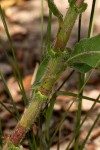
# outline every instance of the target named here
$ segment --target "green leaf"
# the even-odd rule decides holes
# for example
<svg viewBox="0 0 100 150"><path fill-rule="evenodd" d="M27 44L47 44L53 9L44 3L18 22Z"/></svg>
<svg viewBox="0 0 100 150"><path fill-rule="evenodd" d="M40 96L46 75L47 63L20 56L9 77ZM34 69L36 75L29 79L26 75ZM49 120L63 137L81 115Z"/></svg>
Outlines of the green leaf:
<svg viewBox="0 0 100 150"><path fill-rule="evenodd" d="M46 70L49 60L48 58L45 58L40 65L36 75L36 79L33 85L33 87L39 84L44 74L44 73Z"/></svg>
<svg viewBox="0 0 100 150"><path fill-rule="evenodd" d="M67 62L70 66L71 63L71 65L77 61L82 62L94 68L98 67L100 64L100 34L94 37L82 40L77 44L76 45L73 51L70 56L70 57Z"/></svg>
<svg viewBox="0 0 100 150"><path fill-rule="evenodd" d="M92 68L92 67L84 63L81 63L77 62L75 63L70 67L72 67L77 70L77 71L81 73L85 73L91 70Z"/></svg>

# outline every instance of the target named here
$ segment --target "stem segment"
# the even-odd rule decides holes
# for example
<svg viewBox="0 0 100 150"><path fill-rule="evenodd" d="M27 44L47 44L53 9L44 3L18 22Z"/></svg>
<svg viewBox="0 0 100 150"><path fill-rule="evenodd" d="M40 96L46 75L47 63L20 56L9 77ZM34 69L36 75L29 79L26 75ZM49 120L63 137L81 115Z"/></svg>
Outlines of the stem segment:
<svg viewBox="0 0 100 150"><path fill-rule="evenodd" d="M75 21L77 17L77 12L76 12L74 7L70 7L68 10L68 12L67 12L64 20L61 27L60 26L59 30L57 34L57 37L53 50L56 51L59 49L63 51L64 51L67 41L68 42L70 35L71 32L74 25Z"/></svg>
<svg viewBox="0 0 100 150"><path fill-rule="evenodd" d="M84 1L85 0L77 0L76 2L76 6L79 7L81 6Z"/></svg>
<svg viewBox="0 0 100 150"><path fill-rule="evenodd" d="M67 12L64 20L61 27L60 28L57 34L57 39L55 44L53 48L54 51L60 52L61 53L56 57L50 57L50 58L45 74L44 72L44 76L37 91L33 91L30 104L29 105L25 110L23 115L22 116L21 120L19 122L14 131L9 139L13 144L17 146L21 141L29 129L30 127L35 121L41 109L42 105L48 97L49 96L52 89L56 81L66 68L66 65L64 65L65 62L63 52L61 52L61 51L64 51L66 45L68 40L69 40L70 35L76 19L78 15L78 14L76 11L77 8L76 7L69 7L68 12ZM79 3L78 4L79 0L77 0L77 7L80 7L83 1L79 1L81 2ZM58 50L62 50L60 51L56 51Z"/></svg>

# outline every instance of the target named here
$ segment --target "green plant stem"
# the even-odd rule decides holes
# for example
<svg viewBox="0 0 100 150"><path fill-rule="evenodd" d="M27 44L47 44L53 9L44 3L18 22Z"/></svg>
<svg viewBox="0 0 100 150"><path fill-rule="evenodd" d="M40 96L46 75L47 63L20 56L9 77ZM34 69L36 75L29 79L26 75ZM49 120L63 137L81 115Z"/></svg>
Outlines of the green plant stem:
<svg viewBox="0 0 100 150"><path fill-rule="evenodd" d="M94 121L94 122L89 131L85 139L80 148L80 150L84 150L83 149L91 133L97 122L100 118L100 113L99 113Z"/></svg>
<svg viewBox="0 0 100 150"><path fill-rule="evenodd" d="M95 102L95 99L85 96L82 95L81 97L79 94L77 94L70 92L62 91L58 91L56 94L57 96L62 95L70 96L75 98L82 98L86 100L89 100ZM100 100L96 99L96 102L99 103L100 103ZM76 100L77 100L78 99L76 99Z"/></svg>
<svg viewBox="0 0 100 150"><path fill-rule="evenodd" d="M52 88L54 85L56 81L60 76L62 72L66 69L66 65L64 65L64 58L61 56L63 56L62 54L58 56L53 58L51 57L48 64L46 71L40 84L37 90L38 91L33 91L32 94L31 101L29 105L25 110L22 116L22 117L18 123L14 131L9 139L15 146L19 145L19 143L20 143L27 132L32 124L34 123L41 109L42 105L47 99L51 92ZM65 17L62 27L59 31L57 35L57 40L54 47L54 50L59 50L57 49L64 50L71 33L73 27L76 19L78 15L76 12L74 7L69 7L68 11Z"/></svg>
<svg viewBox="0 0 100 150"><path fill-rule="evenodd" d="M3 73L0 71L0 75L3 82L5 88L8 94L13 105L13 107L16 113L17 118L19 118L19 113L17 108L15 104L12 96L6 83ZM3 106L5 106L5 109L6 107L3 103ZM8 108L7 110L9 110ZM10 112L11 112L11 111L10 110Z"/></svg>
<svg viewBox="0 0 100 150"><path fill-rule="evenodd" d="M84 1L85 0L76 0L76 6L79 7L81 6Z"/></svg>
<svg viewBox="0 0 100 150"><path fill-rule="evenodd" d="M63 82L58 88L55 93L61 89L64 84L68 81L73 74L74 72L74 71L73 69Z"/></svg>
<svg viewBox="0 0 100 150"><path fill-rule="evenodd" d="M14 50L14 47L11 39L7 25L5 18L4 12L3 11L0 5L0 13L1 19L3 23L4 27L8 40L11 50L14 60L15 65L15 69L18 76L18 84L20 81L20 85L19 83L20 87L19 85L21 91L22 93L25 106L27 106L28 103L26 95L23 84L22 79L22 78L19 71L19 67L16 57Z"/></svg>
<svg viewBox="0 0 100 150"><path fill-rule="evenodd" d="M28 142L31 149L32 150L37 150L37 148L34 134L32 128L28 133L27 138L28 136Z"/></svg>
<svg viewBox="0 0 100 150"><path fill-rule="evenodd" d="M81 26L82 14L80 14L79 17L78 30L78 43L80 41L81 35Z"/></svg>
<svg viewBox="0 0 100 150"><path fill-rule="evenodd" d="M49 8L49 13L48 22L47 29L46 42L46 48L44 50L44 58L46 58L48 50L50 49L51 45L50 46L51 42L50 44L51 40L50 42L51 38L51 33L52 19L52 13L50 9Z"/></svg>
<svg viewBox="0 0 100 150"><path fill-rule="evenodd" d="M79 128L80 129L86 120L89 115L93 110L96 104L98 99L100 98L100 93L97 98L94 102L93 104L89 110L86 115L81 122ZM70 141L66 149L67 150L69 150L70 146L74 139L75 138L77 137L77 134L74 134L74 135Z"/></svg>
<svg viewBox="0 0 100 150"><path fill-rule="evenodd" d="M20 142L24 136L27 131L28 131L30 127L33 123L38 115L42 106L42 105L47 98L50 93L53 86L55 82L61 74L63 71L64 67L63 62L61 57L57 57L59 58L54 59L56 58L51 58L51 60L50 60L48 65L47 70L44 77L38 90L38 92L33 92L33 96L32 94L30 105L26 109L22 117L13 133L11 137L10 136L10 140L11 140L13 144L17 146ZM59 68L59 63L58 63L59 61L61 66ZM53 69L50 69L51 68Z"/></svg>
<svg viewBox="0 0 100 150"><path fill-rule="evenodd" d="M77 134L77 138L76 136L75 139L74 150L78 150L79 148L79 128L78 128L80 125L81 116L82 102L82 97L81 97L78 102L78 108L76 116L77 122L76 120L76 125L75 134ZM83 89L80 93L80 90L84 84L84 74L79 73L79 95L82 96L83 94ZM78 41L80 41L81 27L81 17L82 19L81 13L79 17L78 30Z"/></svg>
<svg viewBox="0 0 100 150"><path fill-rule="evenodd" d="M15 116L11 110L10 112L10 110L4 103L0 101L0 105L1 105L14 117L18 122L18 117L16 115Z"/></svg>
<svg viewBox="0 0 100 150"><path fill-rule="evenodd" d="M79 129L81 117L82 103L82 98L80 98L78 102L78 109L76 119L77 117L76 127L75 134L77 134L77 137L75 137L75 141L74 150L79 150ZM81 74L80 72L79 77L79 85L80 83L79 87L79 91L80 93L80 90L84 83L84 74ZM81 93L78 94L81 96L83 95L83 90L82 89Z"/></svg>
<svg viewBox="0 0 100 150"><path fill-rule="evenodd" d="M69 11L67 12L64 20L61 27L60 28L57 34L57 38L55 44L53 48L54 51L57 51L59 49L63 51L64 51L67 41L68 42L70 35L71 32L74 24L77 17L77 13L73 7L71 7L67 10Z"/></svg>
<svg viewBox="0 0 100 150"><path fill-rule="evenodd" d="M43 25L44 19L43 14L44 16L43 8L44 0L41 0L41 37L40 50L40 61L42 61L43 48Z"/></svg>
<svg viewBox="0 0 100 150"><path fill-rule="evenodd" d="M93 0L92 5L91 13L89 25L88 34L88 38L92 36L93 26L94 14L95 12L96 0Z"/></svg>

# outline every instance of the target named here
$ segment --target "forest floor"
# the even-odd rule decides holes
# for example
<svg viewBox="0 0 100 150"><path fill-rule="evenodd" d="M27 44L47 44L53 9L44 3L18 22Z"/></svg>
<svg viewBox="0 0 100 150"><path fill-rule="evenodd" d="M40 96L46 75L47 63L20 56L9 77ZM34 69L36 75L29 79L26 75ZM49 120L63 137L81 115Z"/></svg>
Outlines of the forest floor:
<svg viewBox="0 0 100 150"><path fill-rule="evenodd" d="M41 18L40 17L41 13L40 4L40 0L30 0L26 1L22 0L24 3L20 4L14 0L8 0L10 1L4 0L0 2L4 9L7 22L10 34L14 45L15 51L16 56L18 61L21 74L24 86L28 98L29 100L31 88L31 83L34 73L38 67L40 60L40 34L41 29L40 22ZM3 51L1 44L0 47L0 70L4 73L6 80L8 86L13 97L20 114L24 111L24 105L20 91L16 80L13 74L13 70ZM75 129L75 115L77 111L77 103L75 102L72 106L69 112L68 116L63 123L61 135L60 140L60 150L64 150L72 137L74 133ZM51 128L57 123L62 116L73 99L72 97L62 95L57 97L56 103L55 103L53 116L51 122ZM84 95L96 99L100 93L100 72L94 70L89 79L84 89ZM10 113L0 104L0 119L2 123L3 135L6 136L10 134L13 130L16 125L16 121ZM85 147L84 150L100 150L100 118L93 130ZM96 117L100 112L100 103L97 103L95 107L86 120L81 129L80 134L80 142L82 142L86 136ZM89 6L85 13L83 14L82 19L82 25L81 38L86 38L88 29L89 19L91 7L92 2L87 0L88 6ZM77 93L78 85L78 76L76 71L68 82L64 84L63 88L61 90ZM7 107L9 107L12 111L12 105L9 97L5 90L4 85L0 79L0 101L5 103ZM96 9L94 22L93 35L100 34L100 2L99 0ZM5 48L12 59L13 60L12 54L8 42L1 20L0 21L0 38L4 44ZM46 1L44 1L44 11L43 40L43 48L45 48L46 31L47 27L48 19L48 9ZM77 28L78 20L77 20L74 27L72 32L71 37L67 45L72 48L77 41ZM86 115L93 103L93 101L83 100L82 109L82 119ZM59 1L61 0L55 0L57 5L64 15L68 6L68 2L65 0ZM53 16L52 23L52 32L51 41L53 42L55 38L58 26L56 17ZM67 69L62 76L57 82L56 87L57 87L65 80L71 69ZM56 150L57 148L58 135L56 135L52 146L50 150ZM27 142L24 145L24 150L29 150ZM73 150L73 142L70 149Z"/></svg>

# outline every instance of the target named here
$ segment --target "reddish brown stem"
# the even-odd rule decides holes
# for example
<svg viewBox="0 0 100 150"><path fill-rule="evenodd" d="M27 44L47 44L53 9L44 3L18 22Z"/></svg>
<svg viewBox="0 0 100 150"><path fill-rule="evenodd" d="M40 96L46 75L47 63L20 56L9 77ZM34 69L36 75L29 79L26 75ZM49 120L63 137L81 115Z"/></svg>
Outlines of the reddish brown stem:
<svg viewBox="0 0 100 150"><path fill-rule="evenodd" d="M84 0L77 0L76 2L76 6L79 7L81 6Z"/></svg>
<svg viewBox="0 0 100 150"><path fill-rule="evenodd" d="M21 142L22 138L23 136L24 138L25 133L26 135L27 129L22 126L19 124L18 124L14 131L9 140L13 142L12 143L16 146Z"/></svg>
<svg viewBox="0 0 100 150"><path fill-rule="evenodd" d="M24 112L21 119L18 124L11 136L9 140L13 145L18 146L21 141L30 127L32 125L39 114L40 111L43 103L44 103L48 96L50 92L51 91L54 84L59 77L62 72L63 72L65 68L62 67L66 67L63 64L62 57L54 57L57 59L51 58L50 59L48 65L47 71L45 73L39 87L38 86L37 90L35 94L33 89L33 91L31 101L29 105ZM76 19L78 15L74 7L69 7L68 11L65 16L64 21L63 21L61 26L57 34L57 38L56 43L53 49L54 50L56 51L60 49L60 50L64 51L66 45L68 41L72 30ZM77 0L76 3L76 7L80 7L84 0ZM4 148L3 150L5 150Z"/></svg>

